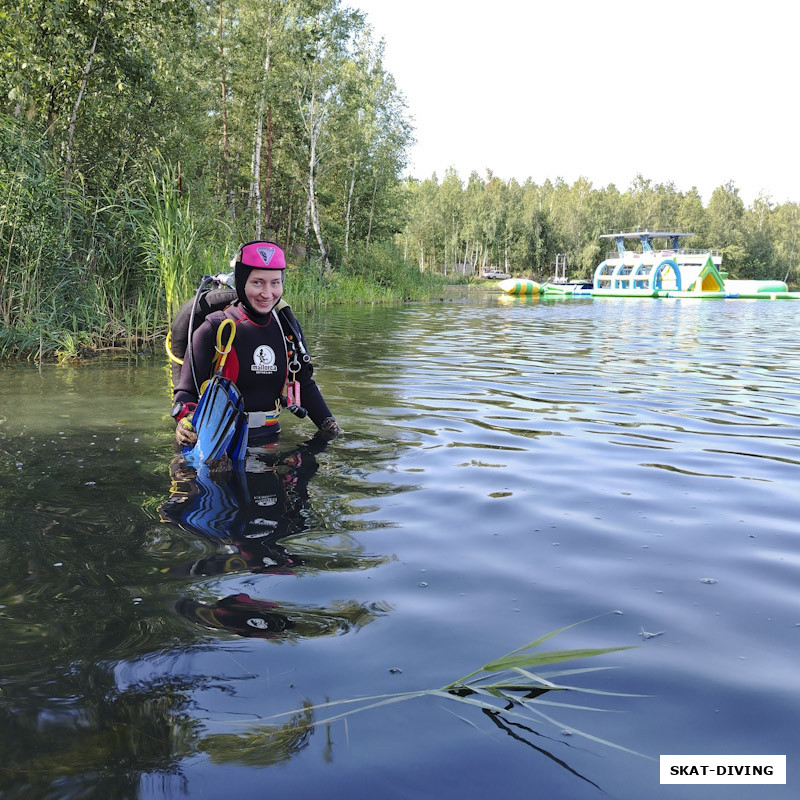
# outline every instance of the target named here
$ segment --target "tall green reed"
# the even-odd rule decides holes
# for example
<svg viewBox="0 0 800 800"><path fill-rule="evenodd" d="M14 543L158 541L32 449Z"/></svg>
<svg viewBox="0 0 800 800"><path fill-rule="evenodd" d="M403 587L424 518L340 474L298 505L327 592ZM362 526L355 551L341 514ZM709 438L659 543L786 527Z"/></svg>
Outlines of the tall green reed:
<svg viewBox="0 0 800 800"><path fill-rule="evenodd" d="M131 348L165 333L169 317L191 291L195 282L191 269L198 228L188 200L173 189L174 177L168 166L158 163L144 183L132 179L100 192L87 187L80 173L75 173L67 186L59 160L48 151L46 138L13 119L0 115L0 358L72 358L91 350L120 346Z"/></svg>
<svg viewBox="0 0 800 800"><path fill-rule="evenodd" d="M146 214L138 218L141 247L148 267L159 280L164 289L166 300L166 312L170 317L175 314L194 286L195 274L191 267L199 232L188 195L183 195L180 191L176 175L171 165L163 164L160 172L151 171L146 199Z"/></svg>
<svg viewBox="0 0 800 800"><path fill-rule="evenodd" d="M71 187L66 194L58 163L49 153L45 139L15 120L0 115L0 263L0 356L26 354L49 355L56 346L52 335L70 316L78 292L74 291L80 274L80 265L75 257L73 241L73 224L63 212L65 199L85 213L84 198L77 187Z"/></svg>

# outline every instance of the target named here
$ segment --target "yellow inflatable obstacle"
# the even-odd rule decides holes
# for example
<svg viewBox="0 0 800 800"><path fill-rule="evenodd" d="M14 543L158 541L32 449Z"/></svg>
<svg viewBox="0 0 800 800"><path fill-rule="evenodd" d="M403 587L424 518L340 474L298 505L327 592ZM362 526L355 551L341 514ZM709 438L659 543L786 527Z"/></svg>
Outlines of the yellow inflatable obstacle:
<svg viewBox="0 0 800 800"><path fill-rule="evenodd" d="M498 282L498 287L504 292L508 294L538 295L540 291L540 284L532 280L506 279Z"/></svg>

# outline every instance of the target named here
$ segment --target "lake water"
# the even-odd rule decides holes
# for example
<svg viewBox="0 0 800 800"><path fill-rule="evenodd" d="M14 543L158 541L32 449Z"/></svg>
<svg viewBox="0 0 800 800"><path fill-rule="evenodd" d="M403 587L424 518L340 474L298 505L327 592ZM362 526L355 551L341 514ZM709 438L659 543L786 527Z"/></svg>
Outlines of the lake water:
<svg viewBox="0 0 800 800"><path fill-rule="evenodd" d="M68 366L7 365L0 374L0 628L4 632L0 661L0 794L3 798L348 797L726 798L797 797L800 641L798 499L800 472L800 350L796 345L800 305L788 302L595 299L554 302L484 295L395 308L336 308L304 319L319 382L346 435L324 448L309 440L312 424L287 415L279 448L251 454L246 474L228 482L172 480L168 380L161 353ZM556 723L488 712L446 696L423 695L308 729L345 706L303 711L309 704L441 687L545 633L594 617L549 639L540 649L633 647L553 667L608 667L561 680L604 693L549 692L537 699L601 710L539 705ZM659 754L787 754L788 785L659 786ZM578 730L642 756L578 735Z"/></svg>

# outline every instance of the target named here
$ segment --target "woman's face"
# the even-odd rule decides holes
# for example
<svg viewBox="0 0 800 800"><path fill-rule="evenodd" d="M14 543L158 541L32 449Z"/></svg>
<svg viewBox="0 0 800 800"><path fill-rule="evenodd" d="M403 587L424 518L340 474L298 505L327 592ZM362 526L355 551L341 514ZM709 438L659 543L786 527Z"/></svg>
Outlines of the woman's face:
<svg viewBox="0 0 800 800"><path fill-rule="evenodd" d="M253 269L250 273L245 284L244 291L247 300L258 313L265 314L269 312L281 298L283 291L283 270Z"/></svg>

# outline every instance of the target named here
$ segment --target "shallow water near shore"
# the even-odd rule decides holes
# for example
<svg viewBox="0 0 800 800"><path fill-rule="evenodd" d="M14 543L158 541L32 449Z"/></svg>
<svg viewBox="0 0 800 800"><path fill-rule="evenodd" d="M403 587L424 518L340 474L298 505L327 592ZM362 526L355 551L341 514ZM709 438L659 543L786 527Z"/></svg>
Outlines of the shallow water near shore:
<svg viewBox="0 0 800 800"><path fill-rule="evenodd" d="M1 797L213 798L276 795L364 798L528 796L560 798L787 798L797 795L800 626L798 483L800 476L800 356L796 344L800 306L790 302L603 299L552 301L487 295L391 308L334 308L302 319L323 392L346 433L327 447L310 440L313 425L284 414L280 446L250 454L247 473L227 482L172 476L168 376L160 353L67 366L5 365L0 384L0 623L5 634L0 664ZM303 727L331 712L304 708L329 701L440 687L541 635L588 618L542 645L550 649L634 647L563 666L612 668L573 677L575 685L639 698L551 692L540 699L604 710L541 706L558 724L485 713L479 708L432 695L369 710L328 725ZM660 786L659 754L787 754L788 785ZM644 758L578 735L577 730L650 757Z"/></svg>

